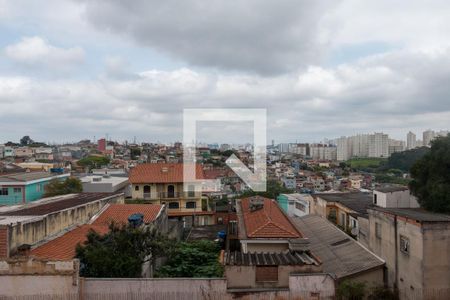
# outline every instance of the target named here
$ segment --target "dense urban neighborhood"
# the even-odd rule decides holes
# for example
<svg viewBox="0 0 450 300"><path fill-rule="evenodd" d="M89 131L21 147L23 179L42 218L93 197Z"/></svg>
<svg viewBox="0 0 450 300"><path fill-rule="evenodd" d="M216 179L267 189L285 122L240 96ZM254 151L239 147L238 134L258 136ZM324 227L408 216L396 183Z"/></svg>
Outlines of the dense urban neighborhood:
<svg viewBox="0 0 450 300"><path fill-rule="evenodd" d="M364 135L327 141L320 144L292 143L267 145L267 191L254 193L226 164L227 158L234 154L249 168L253 163L253 145L199 144L196 148L196 180L216 180L212 188L195 189L196 182L185 182L183 176L183 144L120 143L102 138L94 143L88 140L66 145L47 145L25 136L18 143L10 142L0 146L0 279L2 296L43 294L49 297L55 293L73 297L125 297L142 293L163 298L168 295L181 299L208 297L218 298L261 297L316 299L354 299L360 295L374 299L444 299L450 296L450 206L447 192L439 202L423 189L424 180L442 175L448 190L448 155L450 151L450 136L441 131L428 139L429 131L424 133L424 143L411 142L411 132L407 135L408 143L392 141L384 134ZM426 161L432 161L431 165L447 164L442 173L430 168L425 179L416 170ZM447 157L434 155L443 151Z"/></svg>

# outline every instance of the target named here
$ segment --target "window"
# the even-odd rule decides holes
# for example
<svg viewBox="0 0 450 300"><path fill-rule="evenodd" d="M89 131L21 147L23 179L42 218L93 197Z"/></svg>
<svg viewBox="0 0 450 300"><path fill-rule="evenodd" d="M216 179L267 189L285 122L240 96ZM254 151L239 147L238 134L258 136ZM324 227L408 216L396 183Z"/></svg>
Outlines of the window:
<svg viewBox="0 0 450 300"><path fill-rule="evenodd" d="M0 191L0 195L6 196L10 195L9 194L8 188L1 188Z"/></svg>
<svg viewBox="0 0 450 300"><path fill-rule="evenodd" d="M301 204L303 203L296 202L295 204L295 208L304 212L306 211L306 209L305 205Z"/></svg>
<svg viewBox="0 0 450 300"><path fill-rule="evenodd" d="M21 193L22 191L22 189L20 188L14 188L14 193Z"/></svg>
<svg viewBox="0 0 450 300"><path fill-rule="evenodd" d="M190 202L186 202L186 208L189 209L195 209L196 207L196 202L192 201Z"/></svg>
<svg viewBox="0 0 450 300"><path fill-rule="evenodd" d="M278 267L276 266L256 266L256 282L261 282L278 281Z"/></svg>
<svg viewBox="0 0 450 300"><path fill-rule="evenodd" d="M179 209L179 202L170 202L169 205L169 209Z"/></svg>
<svg viewBox="0 0 450 300"><path fill-rule="evenodd" d="M174 185L169 185L167 189L167 195L168 193L167 197L170 198L174 198L175 196L175 189Z"/></svg>
<svg viewBox="0 0 450 300"><path fill-rule="evenodd" d="M41 186L42 185L38 184L36 186L36 192L41 192Z"/></svg>
<svg viewBox="0 0 450 300"><path fill-rule="evenodd" d="M377 202L377 194L374 193L373 198L373 202L376 206Z"/></svg>
<svg viewBox="0 0 450 300"><path fill-rule="evenodd" d="M188 197L195 197L195 189L194 185L189 185L188 188Z"/></svg>
<svg viewBox="0 0 450 300"><path fill-rule="evenodd" d="M139 186L136 185L135 187L135 191L139 191Z"/></svg>
<svg viewBox="0 0 450 300"><path fill-rule="evenodd" d="M381 224L379 223L375 223L375 234L376 238L382 239L381 238Z"/></svg>
<svg viewBox="0 0 450 300"><path fill-rule="evenodd" d="M408 255L409 255L410 251L410 243L408 238L404 236L401 235L400 238L400 251L405 254Z"/></svg>

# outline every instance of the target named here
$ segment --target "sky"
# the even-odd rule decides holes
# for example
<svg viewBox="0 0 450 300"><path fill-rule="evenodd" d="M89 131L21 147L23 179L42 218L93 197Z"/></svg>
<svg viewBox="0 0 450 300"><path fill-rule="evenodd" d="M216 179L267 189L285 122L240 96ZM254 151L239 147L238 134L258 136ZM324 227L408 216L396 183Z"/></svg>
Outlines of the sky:
<svg viewBox="0 0 450 300"><path fill-rule="evenodd" d="M420 137L425 129L450 129L450 2L430 0L393 1L329 0L222 0L204 1L192 0L176 1L136 0L132 1L68 0L0 0L0 142L17 141L24 135L30 135L34 140L48 142L68 142L107 136L114 140L164 142L181 141L183 134L183 108L263 108L267 110L267 140L278 142L318 142L327 138L382 131L397 139L405 139L408 131L414 131ZM223 122L198 129L198 141L244 143L253 136L252 127L245 123Z"/></svg>

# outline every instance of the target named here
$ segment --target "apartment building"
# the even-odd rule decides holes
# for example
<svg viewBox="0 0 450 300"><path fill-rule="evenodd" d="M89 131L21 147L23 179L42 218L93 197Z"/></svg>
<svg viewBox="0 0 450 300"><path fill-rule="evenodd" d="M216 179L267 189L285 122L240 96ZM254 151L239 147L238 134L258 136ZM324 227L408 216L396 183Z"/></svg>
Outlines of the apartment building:
<svg viewBox="0 0 450 300"><path fill-rule="evenodd" d="M407 147L406 145L407 150L413 149L417 147L416 135L412 132L410 130L407 135Z"/></svg>
<svg viewBox="0 0 450 300"><path fill-rule="evenodd" d="M387 134L381 133L376 133L369 135L368 141L369 147L369 153L368 157L380 158L383 157L389 157L389 139Z"/></svg>
<svg viewBox="0 0 450 300"><path fill-rule="evenodd" d="M387 271L387 282L389 286L398 288L401 299L450 299L450 216L428 212L419 208L391 208L373 207L368 209L369 219L369 233L368 248L386 261Z"/></svg>

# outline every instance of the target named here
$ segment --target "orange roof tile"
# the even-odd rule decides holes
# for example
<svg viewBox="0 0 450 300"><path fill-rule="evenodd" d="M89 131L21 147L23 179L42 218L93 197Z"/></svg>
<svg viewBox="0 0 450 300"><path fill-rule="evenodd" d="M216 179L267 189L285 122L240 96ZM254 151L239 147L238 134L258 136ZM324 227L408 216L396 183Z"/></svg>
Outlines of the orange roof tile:
<svg viewBox="0 0 450 300"><path fill-rule="evenodd" d="M46 259L63 260L69 260L74 258L76 253L75 252L76 246L79 242L81 244L88 240L86 236L90 230L94 230L96 232L100 234L106 234L109 230L108 226L83 225L78 227L71 231L32 250L31 251L31 255L37 257Z"/></svg>
<svg viewBox="0 0 450 300"><path fill-rule="evenodd" d="M300 238L301 234L297 231L295 227L281 210L275 201L271 199L260 197L258 198L262 199L264 204L262 208L254 211L249 210L252 197L241 199L241 205L245 228L248 237L253 238Z"/></svg>
<svg viewBox="0 0 450 300"><path fill-rule="evenodd" d="M147 163L145 164L141 164L132 169L129 176L129 181L134 184L143 183L183 183L183 163ZM197 164L196 167L196 179L204 179L204 175L203 170L201 165Z"/></svg>
<svg viewBox="0 0 450 300"><path fill-rule="evenodd" d="M140 213L144 215L144 223L148 224L154 221L158 215L162 208L162 205L150 204L112 204L91 224L96 225L103 225L107 226L113 221L117 223L126 224L128 223L128 217L135 213Z"/></svg>

